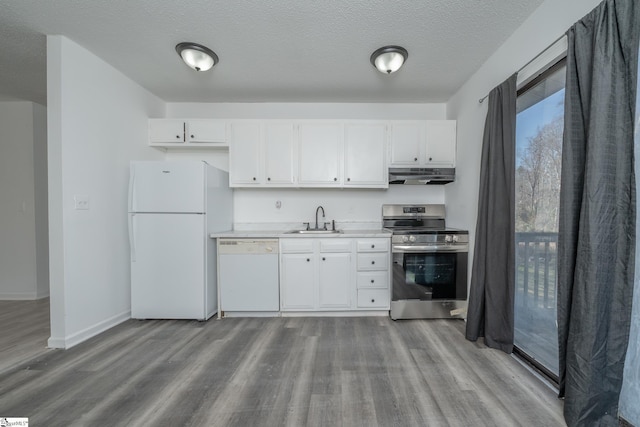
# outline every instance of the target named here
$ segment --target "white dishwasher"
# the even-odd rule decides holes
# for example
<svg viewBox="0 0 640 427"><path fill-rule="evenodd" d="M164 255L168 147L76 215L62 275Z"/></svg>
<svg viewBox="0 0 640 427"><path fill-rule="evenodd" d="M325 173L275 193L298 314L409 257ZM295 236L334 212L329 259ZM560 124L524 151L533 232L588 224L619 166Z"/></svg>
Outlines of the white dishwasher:
<svg viewBox="0 0 640 427"><path fill-rule="evenodd" d="M247 314L251 312L279 312L278 239L220 238L218 243L219 284L220 292L220 308L223 316L232 316L234 312L238 314Z"/></svg>

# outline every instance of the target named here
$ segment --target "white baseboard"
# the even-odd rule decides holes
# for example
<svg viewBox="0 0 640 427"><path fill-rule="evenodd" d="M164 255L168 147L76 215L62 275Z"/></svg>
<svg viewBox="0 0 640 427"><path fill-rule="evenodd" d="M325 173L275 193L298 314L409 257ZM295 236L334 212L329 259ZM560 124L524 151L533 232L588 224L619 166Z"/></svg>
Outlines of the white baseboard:
<svg viewBox="0 0 640 427"><path fill-rule="evenodd" d="M370 311L366 311L310 311L309 312L303 311L285 311L281 312L281 317L385 317L389 317L389 311L379 311L374 310Z"/></svg>
<svg viewBox="0 0 640 427"><path fill-rule="evenodd" d="M38 299L38 296L36 292L25 292L23 293L0 293L0 300L34 300Z"/></svg>
<svg viewBox="0 0 640 427"><path fill-rule="evenodd" d="M281 313L277 311L271 312L263 312L241 311L225 311L223 318L246 317L280 317Z"/></svg>
<svg viewBox="0 0 640 427"><path fill-rule="evenodd" d="M80 331L68 336L65 338L58 338L50 337L48 341L48 347L53 348L57 348L68 349L89 339L121 323L130 319L131 317L130 311L126 311L126 312L119 314Z"/></svg>

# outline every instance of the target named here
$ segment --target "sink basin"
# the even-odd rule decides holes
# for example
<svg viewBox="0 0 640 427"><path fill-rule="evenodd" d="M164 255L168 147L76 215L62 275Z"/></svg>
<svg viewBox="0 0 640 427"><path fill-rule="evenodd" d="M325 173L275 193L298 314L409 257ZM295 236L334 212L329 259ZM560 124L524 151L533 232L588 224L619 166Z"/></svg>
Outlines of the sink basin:
<svg viewBox="0 0 640 427"><path fill-rule="evenodd" d="M333 230L315 229L311 229L309 230L295 230L289 231L285 234L335 234L342 233L342 230Z"/></svg>

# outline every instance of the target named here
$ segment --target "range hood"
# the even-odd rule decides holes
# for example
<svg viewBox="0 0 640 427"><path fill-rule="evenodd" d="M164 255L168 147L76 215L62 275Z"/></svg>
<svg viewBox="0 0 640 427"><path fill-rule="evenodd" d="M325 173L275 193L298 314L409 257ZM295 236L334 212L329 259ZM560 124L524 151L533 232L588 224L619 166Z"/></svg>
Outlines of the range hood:
<svg viewBox="0 0 640 427"><path fill-rule="evenodd" d="M446 184L455 181L455 168L389 168L389 184L440 185Z"/></svg>

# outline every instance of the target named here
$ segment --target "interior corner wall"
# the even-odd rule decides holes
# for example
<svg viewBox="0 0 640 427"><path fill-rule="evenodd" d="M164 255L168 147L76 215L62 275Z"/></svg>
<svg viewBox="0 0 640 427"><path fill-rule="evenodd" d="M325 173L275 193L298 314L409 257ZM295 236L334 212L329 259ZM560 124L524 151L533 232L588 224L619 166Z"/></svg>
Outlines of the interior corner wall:
<svg viewBox="0 0 640 427"><path fill-rule="evenodd" d="M38 104L33 104L33 143L34 147L33 156L34 180L34 200L35 222L36 255L37 275L36 298L40 299L49 296L49 257L48 218L48 202L47 153L47 112L46 107Z"/></svg>
<svg viewBox="0 0 640 427"><path fill-rule="evenodd" d="M487 103L479 104L478 100L543 51L557 38L563 34L576 22L601 3L601 0L546 0L483 65L447 103L447 117L458 121L458 153L465 153L458 156L456 182L445 186L445 198L448 208L448 225L455 227L468 228L470 232L470 264L473 254L477 209L482 141ZM637 409L637 399L640 380L640 358L628 352L621 401L621 416L634 425L640 426L640 413ZM640 299L634 298L634 325L640 324L638 318L639 311L635 305ZM629 351L637 352L637 345L633 342ZM639 327L635 326L632 331L637 337Z"/></svg>
<svg viewBox="0 0 640 427"><path fill-rule="evenodd" d="M34 136L34 103L18 101L14 102L0 102L0 273L0 299L23 300L38 298L38 277L36 239L36 226L34 178L34 155L36 151Z"/></svg>
<svg viewBox="0 0 640 427"><path fill-rule="evenodd" d="M127 214L128 173L130 160L161 159L164 154L147 146L147 118L164 115L164 102L141 87L95 55L63 36L47 36L48 162L49 193L51 328L50 347L68 348L130 318L130 277ZM75 210L76 196L89 198L89 210Z"/></svg>

